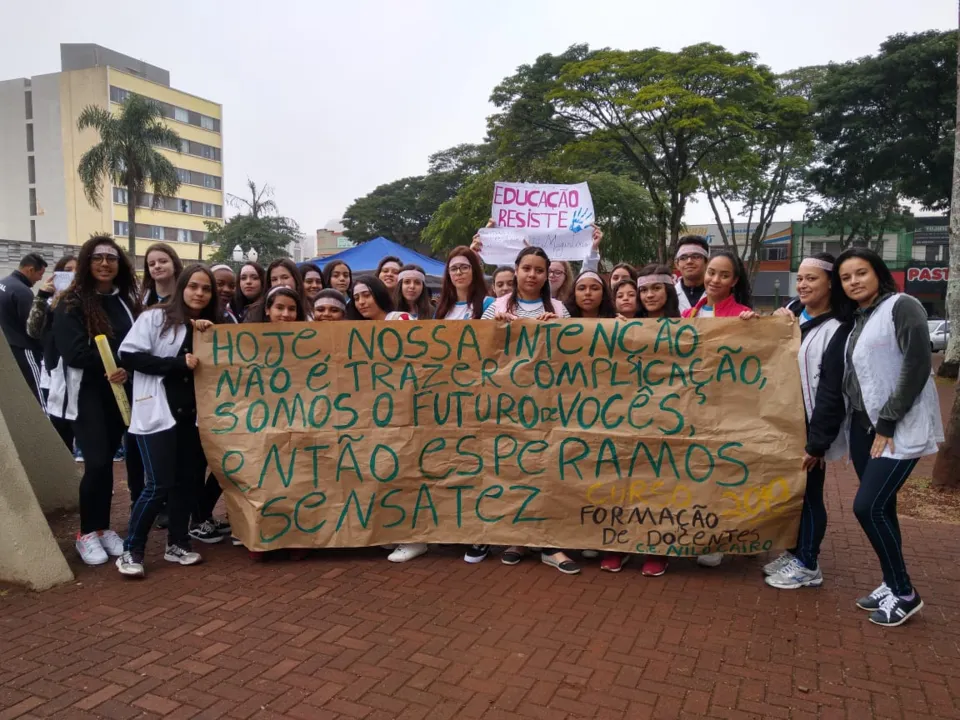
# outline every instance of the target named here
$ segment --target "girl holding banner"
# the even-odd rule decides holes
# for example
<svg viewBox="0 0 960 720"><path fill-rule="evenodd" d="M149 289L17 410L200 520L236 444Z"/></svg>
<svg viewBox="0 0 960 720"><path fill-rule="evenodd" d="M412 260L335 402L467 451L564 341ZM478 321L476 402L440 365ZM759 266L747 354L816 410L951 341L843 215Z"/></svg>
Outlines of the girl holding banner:
<svg viewBox="0 0 960 720"><path fill-rule="evenodd" d="M346 320L359 321L365 320L380 321L391 319L390 315L394 313L394 306L389 291L383 283L373 275L363 275L357 278L353 286L352 301L347 309Z"/></svg>
<svg viewBox="0 0 960 720"><path fill-rule="evenodd" d="M422 267L414 264L407 264L402 267L397 277L397 283L393 290L393 301L395 306L399 311L407 313L414 320L428 320L433 318L433 310L430 300L430 292L426 285L426 278Z"/></svg>
<svg viewBox="0 0 960 720"><path fill-rule="evenodd" d="M670 268L664 265L650 264L640 270L636 281L638 297L638 306L637 317L646 318L680 318L679 301Z"/></svg>
<svg viewBox="0 0 960 720"><path fill-rule="evenodd" d="M838 437L845 413L842 395L843 350L851 326L835 316L831 300L831 274L834 262L833 255L821 253L802 261L798 269L796 286L799 299L787 307L777 309L773 315L799 318L802 340L798 358L807 425L807 453L818 460L809 464L797 541L795 546L764 566L765 582L772 587L780 589L797 589L803 587L819 587L824 580L817 560L828 522L824 499L825 460L840 460L846 453L845 437Z"/></svg>
<svg viewBox="0 0 960 720"><path fill-rule="evenodd" d="M831 272L836 306L854 318L845 351L845 367L842 385L847 407L850 457L860 482L852 508L878 557L884 580L876 590L856 601L857 606L870 612L869 621L887 627L901 625L924 606L906 570L895 499L920 457L935 454L944 437L937 393L931 373L931 355L925 310L915 298L898 292L889 269L875 252L864 248L852 248L841 253ZM812 457L805 457L805 466L817 461Z"/></svg>
<svg viewBox="0 0 960 720"><path fill-rule="evenodd" d="M694 306L682 312L682 317L688 318L727 317L739 317L743 319L749 319L756 316L752 309L752 298L747 274L740 258L732 252L724 250L717 253L708 263L705 278L705 293Z"/></svg>
<svg viewBox="0 0 960 720"><path fill-rule="evenodd" d="M113 492L113 460L127 430L111 385L120 385L129 394L127 371L120 367L108 375L93 338L105 335L118 366L118 350L140 310L140 298L134 272L125 254L109 235L97 235L84 243L79 252L75 279L54 308L53 333L60 362L52 373L48 409L51 414L72 422L76 441L84 457L84 471L79 490L80 526L75 546L86 565L106 564L109 556L119 556L123 551L122 541L110 527L110 511ZM128 484L134 499L143 485L142 465L133 464L127 459Z"/></svg>
<svg viewBox="0 0 960 720"><path fill-rule="evenodd" d="M141 451L147 469L145 487L131 512L128 534L116 566L121 574L132 577L143 577L145 547L150 528L162 507L167 504L169 523L164 560L182 565L193 565L201 561L200 555L192 551L188 526L191 510L202 504L212 509L212 503L204 502L202 489L206 462L200 440L193 377L198 361L193 352L193 327L204 330L220 320L214 274L203 266L193 265L182 274L171 299L159 307L144 312L136 321L120 347L120 356L134 372L134 395L130 431ZM212 530L218 541L223 539Z"/></svg>
<svg viewBox="0 0 960 720"><path fill-rule="evenodd" d="M468 319L481 319L487 309L492 306L494 299L488 296L482 265L478 256L471 248L464 246L457 246L448 255L435 319L457 320Z"/></svg>
<svg viewBox="0 0 960 720"><path fill-rule="evenodd" d="M637 316L639 309L638 290L634 279L627 278L613 285L613 294L616 312L618 318L623 319L633 318Z"/></svg>

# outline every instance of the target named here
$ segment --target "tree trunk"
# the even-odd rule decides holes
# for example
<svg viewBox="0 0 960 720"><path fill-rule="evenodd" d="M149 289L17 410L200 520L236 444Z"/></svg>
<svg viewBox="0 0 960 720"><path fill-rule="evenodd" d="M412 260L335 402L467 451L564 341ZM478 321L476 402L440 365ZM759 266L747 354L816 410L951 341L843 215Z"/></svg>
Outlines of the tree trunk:
<svg viewBox="0 0 960 720"><path fill-rule="evenodd" d="M951 330L948 345L944 352L944 360L938 372L938 376L956 379L960 368L960 297L960 48L958 48L958 97L957 101L958 115L955 131L955 145L952 192L949 225L950 242L949 246L950 264L947 295L946 314L951 323ZM956 419L957 407L955 403L952 420ZM950 425L957 425L955 421Z"/></svg>
<svg viewBox="0 0 960 720"><path fill-rule="evenodd" d="M945 442L941 445L935 461L932 482L934 486L955 488L960 490L960 383L955 390L954 399L945 434Z"/></svg>
<svg viewBox="0 0 960 720"><path fill-rule="evenodd" d="M128 255L135 271L136 269L136 191L132 188L128 186L127 190L128 196L127 202L128 210Z"/></svg>

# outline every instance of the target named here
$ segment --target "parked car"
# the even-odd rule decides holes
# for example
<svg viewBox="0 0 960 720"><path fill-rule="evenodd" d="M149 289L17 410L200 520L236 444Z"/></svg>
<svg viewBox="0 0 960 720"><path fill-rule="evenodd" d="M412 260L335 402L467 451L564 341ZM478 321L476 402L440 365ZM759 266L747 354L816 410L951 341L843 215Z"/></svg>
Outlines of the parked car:
<svg viewBox="0 0 960 720"><path fill-rule="evenodd" d="M928 320L928 326L930 337L931 352L945 351L950 335L950 325L949 321L941 320Z"/></svg>

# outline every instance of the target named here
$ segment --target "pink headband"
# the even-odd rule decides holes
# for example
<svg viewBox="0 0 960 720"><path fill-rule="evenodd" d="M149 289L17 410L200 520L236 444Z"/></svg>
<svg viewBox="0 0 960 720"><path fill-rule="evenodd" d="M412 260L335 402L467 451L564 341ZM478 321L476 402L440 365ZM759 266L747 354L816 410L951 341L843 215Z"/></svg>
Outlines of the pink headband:
<svg viewBox="0 0 960 720"><path fill-rule="evenodd" d="M399 272L398 281L402 283L406 279L417 279L423 284L425 284L425 275L417 270L410 269Z"/></svg>
<svg viewBox="0 0 960 720"><path fill-rule="evenodd" d="M321 307L333 307L338 308L343 311L345 311L345 305L335 298L327 297L320 297L315 301L314 306L315 309Z"/></svg>
<svg viewBox="0 0 960 720"><path fill-rule="evenodd" d="M678 248L676 258L686 255L695 254L700 255L706 258L709 258L709 252L697 244L685 244L687 245L682 245Z"/></svg>
<svg viewBox="0 0 960 720"><path fill-rule="evenodd" d="M366 284L362 283L356 283L353 288L353 293L354 295L358 294L362 292L370 292L369 288Z"/></svg>
<svg viewBox="0 0 960 720"><path fill-rule="evenodd" d="M219 270L225 270L229 271L233 274L233 270L230 266L223 264L217 264L210 268L211 273L214 273Z"/></svg>
<svg viewBox="0 0 960 720"><path fill-rule="evenodd" d="M639 277L637 281L637 289L650 285L657 284L671 285L675 282L673 276L664 274L658 274L654 275L648 275Z"/></svg>
<svg viewBox="0 0 960 720"><path fill-rule="evenodd" d="M96 245L93 251L93 254L98 254L109 255L119 257L119 254L115 248L111 245L104 243Z"/></svg>
<svg viewBox="0 0 960 720"><path fill-rule="evenodd" d="M285 289L292 293L296 295L296 291L290 288L285 285L276 285L268 290L266 297L267 299L277 292L283 289Z"/></svg>
<svg viewBox="0 0 960 720"><path fill-rule="evenodd" d="M603 285L603 281L601 277L595 272L591 271L583 271L577 278L576 283L578 283L583 279L593 279Z"/></svg>
<svg viewBox="0 0 960 720"><path fill-rule="evenodd" d="M802 266L807 265L819 268L827 273L831 273L834 267L832 263L815 258L804 258L800 264Z"/></svg>

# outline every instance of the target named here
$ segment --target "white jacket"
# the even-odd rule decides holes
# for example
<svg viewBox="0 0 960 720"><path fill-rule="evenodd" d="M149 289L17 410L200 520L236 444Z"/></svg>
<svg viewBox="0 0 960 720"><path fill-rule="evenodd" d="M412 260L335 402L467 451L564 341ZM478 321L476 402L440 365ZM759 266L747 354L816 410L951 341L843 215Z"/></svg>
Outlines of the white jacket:
<svg viewBox="0 0 960 720"><path fill-rule="evenodd" d="M878 421L880 411L896 388L904 357L898 345L893 317L894 306L901 297L910 302L917 302L913 297L895 293L878 306L866 321L852 354L852 364L860 387L866 413L874 426ZM897 422L893 439L894 451L885 450L882 456L895 459L914 459L938 452L938 443L945 440L938 398L932 373L914 404L904 417Z"/></svg>
<svg viewBox="0 0 960 720"><path fill-rule="evenodd" d="M176 421L169 407L162 376L142 373L135 370L133 380L133 398L129 431L134 434L144 435L157 433L174 427ZM168 358L177 356L185 338L187 330L183 324L170 329L161 337L160 330L164 321L165 311L158 309L148 309L137 319L119 348L119 354L146 353L157 357Z"/></svg>

